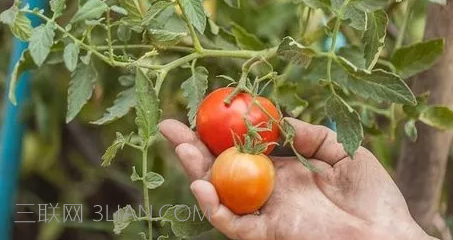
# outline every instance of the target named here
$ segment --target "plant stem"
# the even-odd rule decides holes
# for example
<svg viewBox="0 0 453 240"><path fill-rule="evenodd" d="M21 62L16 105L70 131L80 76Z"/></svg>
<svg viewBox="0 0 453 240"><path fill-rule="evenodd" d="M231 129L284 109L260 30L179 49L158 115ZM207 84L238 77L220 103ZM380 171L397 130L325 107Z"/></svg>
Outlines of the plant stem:
<svg viewBox="0 0 453 240"><path fill-rule="evenodd" d="M180 0L176 0L176 1L180 8L182 13L183 18L186 23L190 33L194 46L195 50L200 53L203 51L203 47L202 47L199 39L193 26L189 21L186 13L185 10L182 5Z"/></svg>
<svg viewBox="0 0 453 240"><path fill-rule="evenodd" d="M411 0L408 0L407 3L407 7L402 24L400 30L399 30L397 38L394 49L394 52L402 46L406 33L408 22L410 17L412 13L412 8L415 1Z"/></svg>
<svg viewBox="0 0 453 240"><path fill-rule="evenodd" d="M336 43L338 34L341 24L341 16L343 15L347 5L348 5L350 0L346 0L342 5L339 11L339 15L336 20L334 28L332 37L332 41L330 49L328 53L329 57L328 58L327 69L327 73L329 84L330 91L331 91L333 95L336 95L335 89L334 87L331 73L333 58L336 57L335 53L336 47Z"/></svg>
<svg viewBox="0 0 453 240"><path fill-rule="evenodd" d="M148 167L147 163L148 159L148 143L145 143L145 145L142 150L142 172L143 192L144 197L145 211L150 214L148 215L152 217L152 213L150 209L149 192L149 191L146 185L145 178L145 177L148 172ZM152 240L153 236L152 230L153 231L152 221L148 221L148 240Z"/></svg>
<svg viewBox="0 0 453 240"><path fill-rule="evenodd" d="M106 15L107 17L106 22L107 20L107 25L108 43L109 55L111 64L113 65L115 60L114 59L114 54L112 44L111 23L110 25L111 18L110 15L110 10L107 10Z"/></svg>

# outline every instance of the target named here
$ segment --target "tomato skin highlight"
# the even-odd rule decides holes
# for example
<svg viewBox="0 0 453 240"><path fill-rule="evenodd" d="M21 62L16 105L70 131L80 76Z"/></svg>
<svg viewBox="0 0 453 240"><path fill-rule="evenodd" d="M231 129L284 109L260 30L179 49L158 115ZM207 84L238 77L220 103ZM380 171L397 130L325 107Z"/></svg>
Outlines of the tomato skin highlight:
<svg viewBox="0 0 453 240"><path fill-rule="evenodd" d="M215 187L221 203L230 209L234 213L239 215L250 214L259 210L266 202L270 196L273 190L275 182L275 172L274 167L270 159L265 154L255 155L237 152L237 148L233 147L228 149L218 156L212 167L211 176L211 182Z"/></svg>
<svg viewBox="0 0 453 240"><path fill-rule="evenodd" d="M217 156L224 151L234 145L232 131L244 140L243 135L247 133L247 129L244 118L247 113L247 119L255 126L266 127L270 119L258 106L253 105L249 111L249 107L253 102L253 96L247 93L238 93L228 106L224 101L235 88L227 87L220 88L210 93L201 103L196 118L196 129L200 138L208 147L215 156ZM257 97L256 99L271 116L276 119L280 119L280 113L272 102L263 97ZM259 133L264 142L277 142L279 135L279 130L277 124L273 122L271 131L264 131ZM276 145L270 145L264 153L269 154Z"/></svg>

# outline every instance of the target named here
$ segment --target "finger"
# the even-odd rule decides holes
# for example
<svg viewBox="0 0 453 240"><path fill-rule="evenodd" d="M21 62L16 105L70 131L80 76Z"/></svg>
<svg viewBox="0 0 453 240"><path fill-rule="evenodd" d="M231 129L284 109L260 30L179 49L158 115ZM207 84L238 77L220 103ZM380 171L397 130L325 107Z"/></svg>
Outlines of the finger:
<svg viewBox="0 0 453 240"><path fill-rule="evenodd" d="M318 125L314 125L292 118L284 118L295 128L295 134L294 145L297 151L305 157L308 158L314 158L325 162L333 166L339 161L347 157L348 155L344 150L342 145L338 143L336 137L336 133L326 127Z"/></svg>
<svg viewBox="0 0 453 240"><path fill-rule="evenodd" d="M207 147L205 145L198 137L193 131L184 124L176 120L172 119L168 119L163 121L159 124L159 128L161 133L166 138L176 147L183 143L189 143L196 147L201 153L204 158L212 162L214 158Z"/></svg>
<svg viewBox="0 0 453 240"><path fill-rule="evenodd" d="M202 180L197 180L191 184L191 189L199 204L203 212L208 208L209 215L211 224L228 237L232 239L239 239L243 240L254 239L252 240L261 239L265 239L266 235L266 229L263 218L257 215L238 216L233 213L226 207L220 203L214 186L209 182Z"/></svg>
<svg viewBox="0 0 453 240"><path fill-rule="evenodd" d="M208 179L209 173L210 168L212 164L212 162L208 160L202 154L198 148L191 144L187 143L182 143L176 147L175 151L179 158L182 165L190 180L193 181L199 179Z"/></svg>

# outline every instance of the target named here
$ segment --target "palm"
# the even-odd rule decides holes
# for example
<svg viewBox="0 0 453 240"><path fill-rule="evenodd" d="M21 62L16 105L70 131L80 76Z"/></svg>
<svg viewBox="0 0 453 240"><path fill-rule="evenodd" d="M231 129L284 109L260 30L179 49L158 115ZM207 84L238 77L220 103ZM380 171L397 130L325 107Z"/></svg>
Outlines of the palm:
<svg viewBox="0 0 453 240"><path fill-rule="evenodd" d="M211 210L211 224L231 238L246 240L300 240L333 239L338 240L373 239L372 232L364 229L378 228L384 231L389 229L406 237L405 229L412 229L415 224L411 218L404 199L390 177L373 155L364 148L360 148L352 161L345 153L340 145L336 141L335 133L322 127L311 125L295 120L290 121L296 130L295 146L299 153L313 159L309 160L320 172L315 173L308 170L294 157L272 157L277 172L275 189L271 197L258 215L236 216L224 206L220 204L214 188L208 181L211 167L214 158L206 147L191 130L181 123L173 120L166 120L161 125L161 133L174 144L182 165L191 179L196 180L191 186L202 208L209 206ZM395 230L396 223L404 227Z"/></svg>

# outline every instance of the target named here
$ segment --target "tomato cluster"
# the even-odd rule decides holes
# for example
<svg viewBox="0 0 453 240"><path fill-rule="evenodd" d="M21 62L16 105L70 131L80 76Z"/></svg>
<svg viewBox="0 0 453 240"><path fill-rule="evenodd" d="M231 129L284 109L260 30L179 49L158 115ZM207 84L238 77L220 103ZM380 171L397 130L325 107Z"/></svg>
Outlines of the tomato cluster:
<svg viewBox="0 0 453 240"><path fill-rule="evenodd" d="M259 131L262 143L272 143L277 141L279 137L279 130L277 125L268 115L274 119L280 119L279 112L273 103L264 97L254 97L248 93L241 92L236 95L228 105L224 102L235 89L227 87L215 90L206 97L200 105L196 120L196 127L200 138L208 147L213 154L218 156L213 165L211 175L211 182L215 187L221 202L236 214L251 214L260 209L271 195L274 186L275 172L272 162L267 156L274 148L273 144L269 145L263 154L253 154L241 152L236 148L233 135L237 136L244 142L244 136L248 131L246 119L254 126L261 128L269 127L268 131ZM261 107L254 103L255 99ZM268 122L273 122L270 128Z"/></svg>

